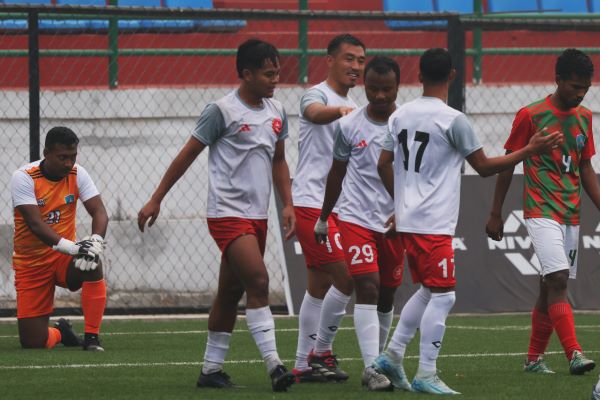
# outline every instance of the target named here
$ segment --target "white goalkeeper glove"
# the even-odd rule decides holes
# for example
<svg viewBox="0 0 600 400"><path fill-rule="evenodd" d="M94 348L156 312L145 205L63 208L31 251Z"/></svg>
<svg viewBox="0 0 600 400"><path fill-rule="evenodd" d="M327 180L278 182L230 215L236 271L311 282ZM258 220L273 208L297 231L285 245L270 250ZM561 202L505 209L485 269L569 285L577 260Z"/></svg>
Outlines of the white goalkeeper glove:
<svg viewBox="0 0 600 400"><path fill-rule="evenodd" d="M98 265L99 261L99 256L97 255L90 256L89 254L85 256L81 255L74 258L74 267L82 271L91 271L96 269Z"/></svg>
<svg viewBox="0 0 600 400"><path fill-rule="evenodd" d="M322 244L326 243L328 239L328 221L326 220L324 221L319 217L314 227L314 235L317 242L317 243Z"/></svg>
<svg viewBox="0 0 600 400"><path fill-rule="evenodd" d="M89 250L86 250L92 246L92 241L81 241L76 243L62 237L56 245L52 246L52 249L64 254L74 256L87 254Z"/></svg>
<svg viewBox="0 0 600 400"><path fill-rule="evenodd" d="M94 253L98 255L100 255L105 248L106 248L106 244L103 237L97 234L92 234L91 237L85 237L83 240L89 239L92 243L93 244L91 249L90 250Z"/></svg>
<svg viewBox="0 0 600 400"><path fill-rule="evenodd" d="M97 268L99 261L99 256L102 252L105 246L104 239L100 235L94 234L93 235L84 237L79 243L90 243L90 246L86 250L88 254L81 254L75 257L74 266L78 269L84 271L89 271L94 270Z"/></svg>

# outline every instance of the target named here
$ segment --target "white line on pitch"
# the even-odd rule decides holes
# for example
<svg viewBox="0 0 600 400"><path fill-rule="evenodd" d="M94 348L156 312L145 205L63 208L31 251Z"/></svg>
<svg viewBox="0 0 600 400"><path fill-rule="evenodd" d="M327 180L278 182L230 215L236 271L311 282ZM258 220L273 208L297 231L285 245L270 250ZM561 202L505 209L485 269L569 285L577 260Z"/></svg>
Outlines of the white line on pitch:
<svg viewBox="0 0 600 400"><path fill-rule="evenodd" d="M20 370L43 369L70 369L93 368L154 367L177 366L201 366L202 362L151 362L129 363L79 364L65 364L43 365L24 365L20 366L12 365L0 365L0 370ZM521 357L527 354L523 352L512 352L508 353L483 353L451 354L441 354L438 358L469 358L492 357ZM225 364L254 364L263 363L263 360L255 359L249 360L237 360L225 361ZM362 358L340 358L339 361L355 362L362 361ZM544 353L547 355L564 354L561 350ZM405 356L406 359L418 359L418 356ZM599 351L589 350L585 353L598 353ZM295 360L282 360L286 363L291 363Z"/></svg>
<svg viewBox="0 0 600 400"><path fill-rule="evenodd" d="M180 335L191 334L207 334L209 330L188 330L184 331L147 331L109 332L103 332L101 336L143 335L169 335L176 334ZM531 326L455 326L449 325L446 329L471 330L494 331L529 331ZM582 330L600 330L600 325L578 325L575 329ZM276 332L298 332L298 328L282 328L280 329L276 329ZM345 331L354 330L354 327L339 327L338 331ZM18 338L18 335L0 335L0 339L5 338ZM246 333L247 329L238 329L233 331L236 333Z"/></svg>

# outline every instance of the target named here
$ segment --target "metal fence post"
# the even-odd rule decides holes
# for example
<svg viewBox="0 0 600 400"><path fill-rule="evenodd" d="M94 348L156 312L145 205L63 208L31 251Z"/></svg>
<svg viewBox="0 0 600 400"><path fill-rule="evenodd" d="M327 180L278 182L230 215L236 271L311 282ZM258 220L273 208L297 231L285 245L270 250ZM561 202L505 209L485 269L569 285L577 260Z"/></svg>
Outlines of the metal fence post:
<svg viewBox="0 0 600 400"><path fill-rule="evenodd" d="M308 33L307 35L308 27L307 28L308 23L306 19L302 19L299 21L298 42L298 46L301 53L299 57L299 72L298 81L300 84L304 84L308 82ZM308 10L308 0L299 0L299 10Z"/></svg>
<svg viewBox="0 0 600 400"><path fill-rule="evenodd" d="M482 77L482 32L481 28L477 27L473 30L473 45L475 53L473 59L473 80L475 84L480 84ZM478 17L482 17L482 0L474 0L474 14Z"/></svg>
<svg viewBox="0 0 600 400"><path fill-rule="evenodd" d="M111 17L109 20L108 37L108 45L110 54L108 61L109 62L108 69L109 82L108 83L109 88L113 89L118 86L118 19L115 17ZM117 6L119 1L115 0L109 0L109 4L112 6Z"/></svg>
<svg viewBox="0 0 600 400"><path fill-rule="evenodd" d="M449 89L448 105L462 112L466 112L465 105L465 83L466 47L465 30L458 16L448 18L448 49L451 55L454 66L456 70L456 77L452 82Z"/></svg>
<svg viewBox="0 0 600 400"><path fill-rule="evenodd" d="M39 56L39 39L38 16L38 12L28 12L28 49L29 71L29 123L30 155L30 161L37 161L40 157L40 89Z"/></svg>

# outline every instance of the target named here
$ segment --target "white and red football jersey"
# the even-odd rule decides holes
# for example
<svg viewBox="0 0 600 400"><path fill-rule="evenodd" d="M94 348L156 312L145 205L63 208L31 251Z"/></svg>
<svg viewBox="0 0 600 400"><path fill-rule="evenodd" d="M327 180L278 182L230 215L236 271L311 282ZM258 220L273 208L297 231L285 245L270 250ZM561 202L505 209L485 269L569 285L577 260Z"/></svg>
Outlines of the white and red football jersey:
<svg viewBox="0 0 600 400"><path fill-rule="evenodd" d="M326 82L322 82L311 88L303 95L301 102L299 136L299 153L298 162L292 188L293 202L295 206L307 207L320 209L323 201L327 175L331 166L334 134L337 121L324 125L315 124L304 118L304 111L310 104L317 103L337 107L342 106L355 108L356 104L351 98L339 96Z"/></svg>
<svg viewBox="0 0 600 400"><path fill-rule="evenodd" d="M207 218L236 217L252 219L267 219L272 182L272 162L277 141L286 139L288 134L286 113L280 102L274 99L263 98L261 108L255 108L243 103L236 90L207 106L200 117L193 135L197 139L209 147L209 158L208 167L209 183L207 207Z"/></svg>
<svg viewBox="0 0 600 400"><path fill-rule="evenodd" d="M333 155L335 159L348 162L347 170L342 189L342 201L338 203L339 207L338 216L340 220L353 223L377 232L384 232L386 220L394 213L394 204L392 199L385 189L377 171L377 164L388 130L386 122L377 122L370 119L367 113L367 106L364 106L343 117L339 121L334 144Z"/></svg>
<svg viewBox="0 0 600 400"><path fill-rule="evenodd" d="M453 235L458 219L462 165L465 157L482 147L465 115L449 106L439 98L422 96L399 107L391 116L388 123L389 132L383 148L394 153L394 194L396 225L397 231L425 234Z"/></svg>

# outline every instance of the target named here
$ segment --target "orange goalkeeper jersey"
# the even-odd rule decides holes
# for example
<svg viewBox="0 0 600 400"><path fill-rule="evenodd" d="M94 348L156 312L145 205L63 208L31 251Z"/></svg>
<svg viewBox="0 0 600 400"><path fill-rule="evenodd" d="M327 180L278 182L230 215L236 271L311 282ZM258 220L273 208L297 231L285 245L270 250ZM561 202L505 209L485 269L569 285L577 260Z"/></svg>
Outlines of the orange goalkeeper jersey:
<svg viewBox="0 0 600 400"><path fill-rule="evenodd" d="M35 198L43 220L60 236L74 242L76 235L76 206L79 195L77 176L77 165L73 168L67 176L59 181L51 181L42 174L39 162L28 165L16 172L24 171L33 181ZM33 266L53 263L60 257L59 253L40 240L29 228L20 212L14 207L14 245L13 262L14 266Z"/></svg>

